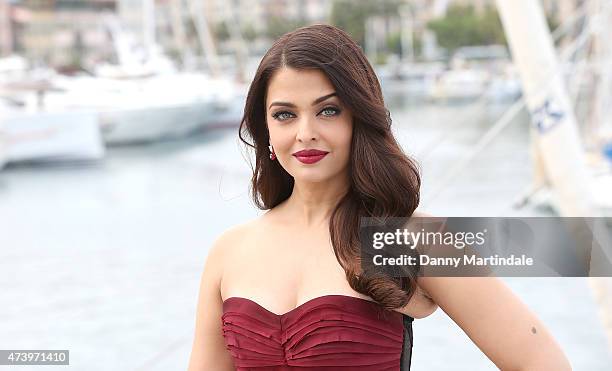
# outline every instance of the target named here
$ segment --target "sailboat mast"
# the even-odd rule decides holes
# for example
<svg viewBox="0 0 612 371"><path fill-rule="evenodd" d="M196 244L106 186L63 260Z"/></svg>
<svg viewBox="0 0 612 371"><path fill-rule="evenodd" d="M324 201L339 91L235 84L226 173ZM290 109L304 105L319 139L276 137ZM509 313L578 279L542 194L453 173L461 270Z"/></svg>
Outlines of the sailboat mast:
<svg viewBox="0 0 612 371"><path fill-rule="evenodd" d="M242 36L242 32L240 28L240 22L235 13L231 3L226 1L222 1L223 11L223 21L227 28L235 51L236 69L236 79L241 82L246 82L246 66L248 54L247 46Z"/></svg>
<svg viewBox="0 0 612 371"><path fill-rule="evenodd" d="M496 0L512 52L513 60L519 71L527 106L531 114L533 127L532 137L546 172L546 178L556 193L561 216L596 216L596 211L588 185L588 175L585 158L578 131L574 111L561 74L552 38L546 22L540 2L531 0Z"/></svg>
<svg viewBox="0 0 612 371"><path fill-rule="evenodd" d="M205 15L205 11L202 5L205 0L188 0L192 16L194 17L194 23L199 42L208 64L211 75L216 76L220 75L220 68L215 43Z"/></svg>
<svg viewBox="0 0 612 371"><path fill-rule="evenodd" d="M183 23L183 15L182 0L170 0L170 13L172 32L176 49L180 55L181 62L184 64L185 63L184 56L185 49L187 48L186 38L186 34L185 29Z"/></svg>
<svg viewBox="0 0 612 371"><path fill-rule="evenodd" d="M145 49L146 59L151 58L156 39L156 19L155 0L141 0L144 2L142 4L143 10L142 14L143 18L143 40Z"/></svg>
<svg viewBox="0 0 612 371"><path fill-rule="evenodd" d="M406 62L414 62L414 52L413 19L413 15L409 5L407 4L402 4L399 9L401 31L400 35L401 39L401 43L402 59Z"/></svg>
<svg viewBox="0 0 612 371"><path fill-rule="evenodd" d="M596 148L599 148L602 131L610 128L611 121L609 116L609 109L611 94L610 90L612 79L610 69L612 58L612 51L609 40L612 35L610 24L612 21L612 4L608 1L596 0L592 0L590 10L591 18L596 22L595 31L593 34L593 65L592 74L595 78L596 86L592 109L592 114L589 121L588 133L590 141Z"/></svg>

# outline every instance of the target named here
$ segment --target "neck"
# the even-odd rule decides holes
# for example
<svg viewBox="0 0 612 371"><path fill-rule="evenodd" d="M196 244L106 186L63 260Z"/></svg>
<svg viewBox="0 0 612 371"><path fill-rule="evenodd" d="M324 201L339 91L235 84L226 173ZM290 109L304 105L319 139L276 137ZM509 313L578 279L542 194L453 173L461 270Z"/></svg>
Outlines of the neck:
<svg viewBox="0 0 612 371"><path fill-rule="evenodd" d="M313 182L295 181L292 192L290 196L285 203L286 209L292 219L293 220L303 226L308 227L327 225L333 211L340 200L347 192L349 184L347 176L340 176L331 180L322 182Z"/></svg>

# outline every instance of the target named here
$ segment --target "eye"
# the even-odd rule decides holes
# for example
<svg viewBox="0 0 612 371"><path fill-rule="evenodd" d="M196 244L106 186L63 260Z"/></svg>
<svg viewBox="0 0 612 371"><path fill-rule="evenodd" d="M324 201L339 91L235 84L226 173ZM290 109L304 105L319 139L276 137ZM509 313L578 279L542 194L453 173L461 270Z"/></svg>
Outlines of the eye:
<svg viewBox="0 0 612 371"><path fill-rule="evenodd" d="M279 111L271 115L273 118L279 121L285 121L294 116L294 114L290 112L286 111ZM340 114L341 110L337 108L332 106L328 106L323 109L320 113L323 113L324 116L328 116L329 117L334 116Z"/></svg>
<svg viewBox="0 0 612 371"><path fill-rule="evenodd" d="M287 111L278 111L271 116L274 118L280 121L284 121L291 117L283 116L284 115L293 115L293 114Z"/></svg>
<svg viewBox="0 0 612 371"><path fill-rule="evenodd" d="M341 111L337 108L336 107L328 106L329 107L325 107L321 112L321 113L328 112L332 112L329 114L324 114L324 116L332 116L340 114Z"/></svg>

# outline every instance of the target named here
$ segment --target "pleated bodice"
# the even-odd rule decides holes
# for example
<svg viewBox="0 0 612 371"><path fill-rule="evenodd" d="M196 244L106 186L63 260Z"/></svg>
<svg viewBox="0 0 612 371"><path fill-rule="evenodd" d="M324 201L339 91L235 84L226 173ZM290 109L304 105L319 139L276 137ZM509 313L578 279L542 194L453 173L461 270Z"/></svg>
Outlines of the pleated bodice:
<svg viewBox="0 0 612 371"><path fill-rule="evenodd" d="M412 332L410 327L410 339L404 339L405 319L413 319L398 312L386 309L374 301L346 295L324 295L310 300L288 312L280 315L270 311L250 299L239 297L229 297L223 303L222 326L226 347L233 357L237 371L255 370L259 371L286 370L348 370L347 366L353 366L355 370L374 371L399 371L401 358L403 349L411 349Z"/></svg>

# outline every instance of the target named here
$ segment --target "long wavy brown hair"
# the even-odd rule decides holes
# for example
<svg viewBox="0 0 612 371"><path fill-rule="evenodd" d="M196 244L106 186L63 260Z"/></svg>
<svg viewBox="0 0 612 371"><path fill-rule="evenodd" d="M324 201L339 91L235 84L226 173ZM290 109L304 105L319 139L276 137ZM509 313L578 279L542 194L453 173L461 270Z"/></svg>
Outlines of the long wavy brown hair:
<svg viewBox="0 0 612 371"><path fill-rule="evenodd" d="M252 197L257 207L264 210L273 208L288 198L292 192L294 179L278 162L269 160L268 148L269 136L266 121L265 99L269 80L275 72L284 67L296 69L317 69L325 73L335 88L339 99L350 108L354 119L349 168L350 184L348 192L340 199L331 215L329 230L334 251L337 259L345 271L349 285L356 291L369 296L383 306L389 309L405 306L416 290L416 276L394 277L388 274L365 274L361 264L359 230L361 217L410 217L418 206L421 181L419 168L416 162L404 153L391 132L391 116L385 105L380 85L375 73L359 45L345 31L330 25L317 24L297 29L278 38L261 60L249 89L239 132L240 140L255 151L255 158L251 186ZM252 143L246 140L245 136L251 137Z"/></svg>

